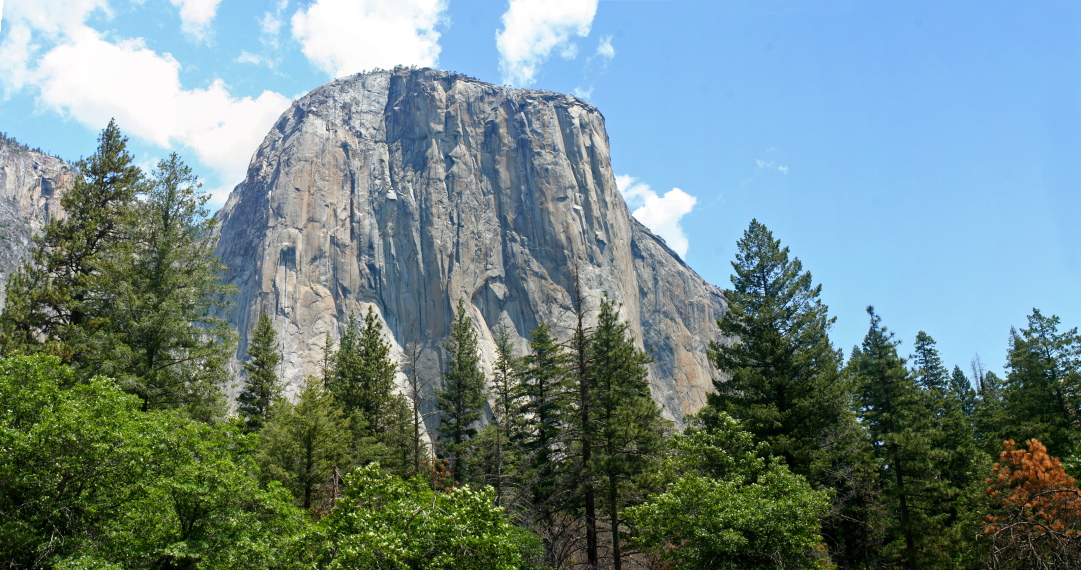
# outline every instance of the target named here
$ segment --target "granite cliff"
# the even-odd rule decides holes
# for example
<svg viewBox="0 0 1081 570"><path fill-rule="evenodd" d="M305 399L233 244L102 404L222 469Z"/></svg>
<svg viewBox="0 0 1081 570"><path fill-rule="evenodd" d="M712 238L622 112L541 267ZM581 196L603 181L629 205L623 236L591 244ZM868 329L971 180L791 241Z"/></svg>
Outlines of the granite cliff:
<svg viewBox="0 0 1081 570"><path fill-rule="evenodd" d="M620 302L635 335L656 360L650 367L650 387L665 416L678 421L704 404L712 377L705 351L726 306L719 290L699 277L661 240L632 218L616 186L602 114L590 104L568 95L498 87L455 74L427 69L401 69L356 75L326 84L298 100L283 114L254 155L244 181L235 188L218 216L220 238L216 253L229 268L224 279L239 289L232 321L241 335L240 358L244 358L246 336L264 310L273 320L283 346L287 393L292 393L308 374L320 374L325 333L338 337L349 314L376 308L400 361L407 342L422 345L421 368L426 377L437 380L454 305L463 298L477 327L487 365L494 360L493 332L502 324L514 334L520 354L530 333L543 320L565 339L574 323L572 296L577 273L587 295L586 311L591 319L604 292Z"/></svg>
<svg viewBox="0 0 1081 570"><path fill-rule="evenodd" d="M30 149L10 139L2 138L0 142L0 307L2 307L8 278L29 255L33 237L39 234L47 221L52 217L62 214L60 203L60 193L72 185L76 172L73 166L62 160Z"/></svg>

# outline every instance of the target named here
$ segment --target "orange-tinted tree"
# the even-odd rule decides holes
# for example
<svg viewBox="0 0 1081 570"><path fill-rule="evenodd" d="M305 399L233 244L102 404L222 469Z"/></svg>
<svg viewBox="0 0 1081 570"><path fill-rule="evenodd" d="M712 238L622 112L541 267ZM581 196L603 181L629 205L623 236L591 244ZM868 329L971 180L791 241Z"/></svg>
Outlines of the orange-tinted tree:
<svg viewBox="0 0 1081 570"><path fill-rule="evenodd" d="M1050 456L1042 443L1034 438L1026 441L1028 449L1018 449L1013 439L1004 443L1005 448L993 470L993 477L987 480L991 511L984 526L984 536L988 545L988 567L993 569L1050 568L1074 568L1081 557L1081 493L1074 480L1064 470L1059 459Z"/></svg>

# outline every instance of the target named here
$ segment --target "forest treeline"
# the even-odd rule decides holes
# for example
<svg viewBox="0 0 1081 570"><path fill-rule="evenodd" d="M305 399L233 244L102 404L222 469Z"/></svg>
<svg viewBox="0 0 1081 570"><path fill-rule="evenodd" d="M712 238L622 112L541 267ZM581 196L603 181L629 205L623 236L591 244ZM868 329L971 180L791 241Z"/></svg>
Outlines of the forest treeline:
<svg viewBox="0 0 1081 570"><path fill-rule="evenodd" d="M1080 470L1081 334L1035 309L1024 328L1011 331L1003 379L973 361L968 372L944 364L930 335L920 331L909 355L870 307L868 335L846 358L828 339L832 320L811 275L763 225L753 220L739 243L719 342L709 349L718 376L706 407L679 430L661 417L647 384L649 354L639 349L614 300L575 292L576 325L568 331L543 323L529 334L528 350L518 354L506 329L495 330L497 358L490 376L481 368L476 328L458 299L440 377L427 378L418 370L419 346L407 345L398 363L376 314L351 315L340 338L326 337L323 370L287 399L277 372L283 356L271 320L264 314L251 332L238 400L230 407L221 387L235 381L226 365L236 347L236 334L223 319L232 291L220 283L209 215L196 178L175 154L146 174L136 167L116 124L110 123L61 202L67 217L49 221L28 262L10 280L0 328L0 563L6 568L394 568L807 568L1076 568L1081 556L1081 495L1071 475ZM435 393L436 413L421 406L421 395ZM394 387L399 372L408 380L404 393Z"/></svg>

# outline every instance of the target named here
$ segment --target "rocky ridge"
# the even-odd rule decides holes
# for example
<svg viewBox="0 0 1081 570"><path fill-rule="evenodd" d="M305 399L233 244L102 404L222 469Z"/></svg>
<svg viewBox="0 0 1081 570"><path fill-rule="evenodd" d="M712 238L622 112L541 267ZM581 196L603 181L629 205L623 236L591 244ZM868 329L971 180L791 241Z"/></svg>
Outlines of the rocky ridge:
<svg viewBox="0 0 1081 570"><path fill-rule="evenodd" d="M0 308L5 297L7 279L29 256L33 236L38 235L51 217L61 215L60 194L72 185L76 172L73 166L62 160L27 148L10 139L4 138L0 140Z"/></svg>
<svg viewBox="0 0 1081 570"><path fill-rule="evenodd" d="M429 69L398 69L357 75L328 83L296 101L280 118L253 156L245 181L235 188L220 213L218 255L229 268L224 279L239 289L232 321L241 334L240 359L245 357L247 335L263 311L271 316L282 342L287 393L294 393L305 377L321 373L325 335L339 336L350 313L376 308L400 362L407 343L420 344L422 376L437 382L444 354L442 349L458 298L466 301L481 341L484 363L492 365L496 327L506 326L524 353L529 332L546 321L565 339L575 323L572 298L577 274L586 293L586 312L593 317L603 293L619 301L635 335L656 358L649 372L652 391L665 416L678 422L703 405L713 377L705 353L725 306L720 290L704 281L658 238L632 218L612 175L603 116L594 106L568 95L498 87L463 76Z"/></svg>

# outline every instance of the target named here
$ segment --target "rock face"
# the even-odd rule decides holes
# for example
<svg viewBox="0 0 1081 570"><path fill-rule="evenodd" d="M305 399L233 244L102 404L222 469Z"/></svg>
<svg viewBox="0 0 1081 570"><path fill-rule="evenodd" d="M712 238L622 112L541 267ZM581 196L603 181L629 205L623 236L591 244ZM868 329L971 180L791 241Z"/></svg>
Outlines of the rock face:
<svg viewBox="0 0 1081 570"><path fill-rule="evenodd" d="M0 140L0 308L5 297L7 280L29 255L33 236L38 235L49 218L62 214L60 206L60 194L72 185L76 171L71 165L60 159L31 150L11 140Z"/></svg>
<svg viewBox="0 0 1081 570"><path fill-rule="evenodd" d="M427 69L401 69L353 76L324 85L297 101L278 121L253 158L246 176L220 212L218 255L229 268L225 280L240 289L232 321L241 335L240 358L245 358L246 337L263 311L272 317L282 343L287 393L292 393L308 374L321 375L325 334L338 338L350 313L376 308L400 363L407 343L421 344L420 370L433 388L445 357L442 349L458 299L465 300L479 336L486 365L494 361L494 333L502 324L515 336L519 353L524 353L529 332L545 321L564 339L576 323L572 300L576 273L586 294L587 322L593 322L603 293L619 301L636 338L656 359L650 367L652 393L666 416L678 422L702 406L712 383L706 348L726 307L719 290L701 279L653 234L631 217L612 174L603 116L591 105L568 95L497 87L458 75Z"/></svg>

